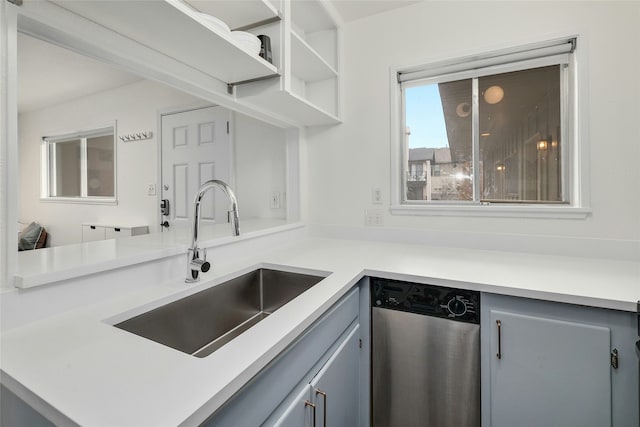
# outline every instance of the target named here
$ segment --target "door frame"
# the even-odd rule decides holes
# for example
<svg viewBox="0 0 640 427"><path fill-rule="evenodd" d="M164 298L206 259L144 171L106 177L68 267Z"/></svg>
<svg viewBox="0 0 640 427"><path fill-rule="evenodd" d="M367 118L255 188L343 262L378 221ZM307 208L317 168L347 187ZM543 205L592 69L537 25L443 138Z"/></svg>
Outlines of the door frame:
<svg viewBox="0 0 640 427"><path fill-rule="evenodd" d="M193 111L213 107L227 108L216 104L212 104L204 101L186 105L170 107L158 110L157 115L157 133L158 137L156 142L158 151L157 180L158 186L156 190L157 210L157 223L160 224L163 220L160 210L159 204L162 199L162 188L163 184L162 177L163 147L162 140L163 136L162 127L162 121L165 116ZM236 152L235 135L234 131L235 127L235 111L226 108L230 111L229 128L230 160L229 171L229 180L228 184L235 190L236 176ZM164 232L165 228L160 225L160 232Z"/></svg>

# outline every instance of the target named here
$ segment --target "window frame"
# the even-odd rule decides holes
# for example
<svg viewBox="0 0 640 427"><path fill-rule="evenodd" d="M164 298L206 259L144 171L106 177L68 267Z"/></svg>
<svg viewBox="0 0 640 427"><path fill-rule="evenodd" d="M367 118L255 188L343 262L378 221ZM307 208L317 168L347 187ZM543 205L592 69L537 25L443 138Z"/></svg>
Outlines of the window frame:
<svg viewBox="0 0 640 427"><path fill-rule="evenodd" d="M586 72L585 68L586 36L570 35L548 40L523 43L518 46L445 58L435 58L418 66L404 67L391 67L390 73L391 125L391 200L390 213L397 215L428 215L549 218L583 219L590 215L588 184L588 142L586 120L581 121L579 117L586 117L586 96L578 97L578 93L585 93ZM546 58L526 59L474 69L456 70L450 73L428 75L431 68L443 69L451 64L462 64L482 58L516 54L532 49L543 48L552 44L579 38L580 47L570 53L568 67L562 74L560 83L562 95L561 103L562 137L565 142L562 146L562 187L564 203L491 202L481 201L476 196L480 183L475 174L473 179L474 201L417 201L405 200L406 184L403 174L406 168L405 125L405 92L402 87L466 79L470 79L475 86L479 77L539 67L554 61ZM474 167L479 154L479 142L476 135L478 116L478 98L472 104ZM401 75L415 73L419 78L401 80ZM421 70L426 70L427 76L420 76ZM472 92L477 98L477 86Z"/></svg>
<svg viewBox="0 0 640 427"><path fill-rule="evenodd" d="M44 202L90 204L117 205L117 129L116 122L108 125L95 127L85 130L76 131L42 137L41 144L41 165L40 169L41 177L41 192L40 201ZM81 184L81 192L80 196L51 196L51 168L52 144L61 143L75 139L81 140L81 157L80 162ZM94 137L106 136L110 134L113 135L113 184L114 192L113 196L89 196L87 188L87 139Z"/></svg>

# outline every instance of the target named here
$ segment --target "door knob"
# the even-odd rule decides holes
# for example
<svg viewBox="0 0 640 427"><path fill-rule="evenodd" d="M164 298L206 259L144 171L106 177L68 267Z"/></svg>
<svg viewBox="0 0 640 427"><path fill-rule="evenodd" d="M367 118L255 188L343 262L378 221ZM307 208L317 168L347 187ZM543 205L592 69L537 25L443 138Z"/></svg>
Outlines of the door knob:
<svg viewBox="0 0 640 427"><path fill-rule="evenodd" d="M163 227L169 228L170 226L169 222L165 220L166 221L163 221L160 225Z"/></svg>

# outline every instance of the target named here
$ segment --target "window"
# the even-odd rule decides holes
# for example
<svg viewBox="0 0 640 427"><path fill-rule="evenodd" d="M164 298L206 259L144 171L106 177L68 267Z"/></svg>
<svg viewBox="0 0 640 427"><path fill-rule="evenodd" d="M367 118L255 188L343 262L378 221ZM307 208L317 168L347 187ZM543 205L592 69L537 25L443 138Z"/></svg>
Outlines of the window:
<svg viewBox="0 0 640 427"><path fill-rule="evenodd" d="M575 180L577 144L574 130L576 117L575 86L575 37L545 43L401 70L395 70L400 107L397 163L394 174L401 177L396 188L394 212L403 213L446 207L473 212L544 211L581 208L579 185Z"/></svg>
<svg viewBox="0 0 640 427"><path fill-rule="evenodd" d="M115 162L115 149L114 126L94 130L43 138L42 149L42 189L43 199L48 200L95 203L115 203L116 199Z"/></svg>

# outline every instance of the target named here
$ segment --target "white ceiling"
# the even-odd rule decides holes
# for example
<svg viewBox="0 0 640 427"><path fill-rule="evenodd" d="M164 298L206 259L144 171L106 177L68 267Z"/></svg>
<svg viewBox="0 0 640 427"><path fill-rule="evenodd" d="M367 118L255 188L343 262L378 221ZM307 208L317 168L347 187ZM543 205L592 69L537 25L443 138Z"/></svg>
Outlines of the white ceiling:
<svg viewBox="0 0 640 427"><path fill-rule="evenodd" d="M423 0L331 0L332 4L340 15L344 22L348 22L352 21L383 12L417 3Z"/></svg>
<svg viewBox="0 0 640 427"><path fill-rule="evenodd" d="M20 113L37 110L74 99L123 86L141 80L140 77L124 72L100 62L23 34L18 34L18 109Z"/></svg>

